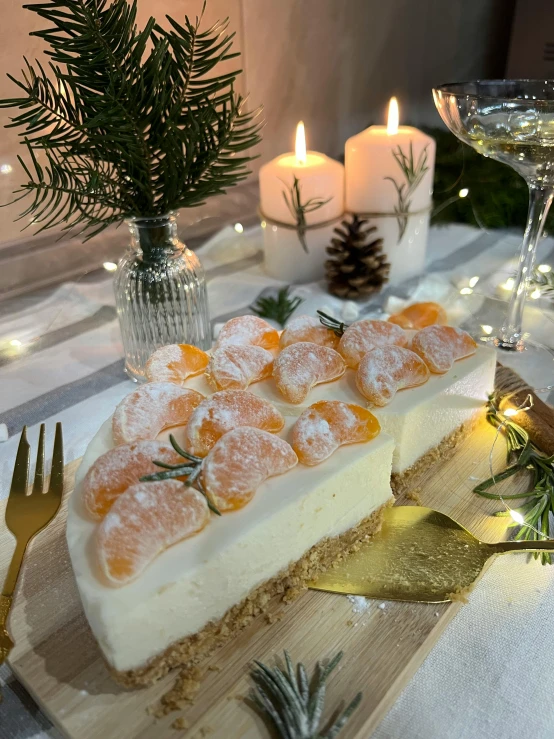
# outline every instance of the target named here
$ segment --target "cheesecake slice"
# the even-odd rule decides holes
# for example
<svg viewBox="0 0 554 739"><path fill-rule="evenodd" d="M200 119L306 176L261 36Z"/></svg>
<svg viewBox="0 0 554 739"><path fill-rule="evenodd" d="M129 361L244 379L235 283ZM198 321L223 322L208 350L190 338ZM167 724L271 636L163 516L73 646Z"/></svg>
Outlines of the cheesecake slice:
<svg viewBox="0 0 554 739"><path fill-rule="evenodd" d="M128 686L147 685L175 666L199 661L224 640L228 640L264 609L270 597L282 592L291 597L303 590L311 580L380 528L383 509L393 503L390 482L394 440L383 432L367 443L342 447L316 468L299 465L285 474L265 481L246 507L213 520L202 532L163 551L135 581L118 588L102 580L93 552L97 522L90 520L84 509L81 492L84 476L96 459L114 446L111 423L109 419L91 441L78 472L75 491L69 502L67 538L73 568L87 619L116 680ZM295 417L289 417L281 436L288 439ZM183 439L184 428L171 430L177 439ZM158 438L168 438L167 431Z"/></svg>

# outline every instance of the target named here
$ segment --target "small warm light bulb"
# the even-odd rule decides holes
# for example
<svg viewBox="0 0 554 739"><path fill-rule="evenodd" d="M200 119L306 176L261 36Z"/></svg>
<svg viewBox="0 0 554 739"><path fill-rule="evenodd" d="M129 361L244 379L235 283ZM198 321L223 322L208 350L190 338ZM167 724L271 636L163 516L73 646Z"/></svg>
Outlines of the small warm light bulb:
<svg viewBox="0 0 554 739"><path fill-rule="evenodd" d="M106 271L111 272L115 272L117 269L117 264L112 262L103 262L103 267Z"/></svg>
<svg viewBox="0 0 554 739"><path fill-rule="evenodd" d="M530 297L535 300L540 298L541 297L541 293L540 289L537 288L531 292Z"/></svg>
<svg viewBox="0 0 554 739"><path fill-rule="evenodd" d="M399 119L399 111L398 102L396 97L392 97L389 103L387 125L387 135L394 135L398 133Z"/></svg>
<svg viewBox="0 0 554 739"><path fill-rule="evenodd" d="M20 340L16 339L13 339L9 341L10 346L16 347L20 347L22 346L22 342Z"/></svg>
<svg viewBox="0 0 554 739"><path fill-rule="evenodd" d="M488 335L492 334L493 328L491 325L481 325L481 327L484 333Z"/></svg>
<svg viewBox="0 0 554 739"><path fill-rule="evenodd" d="M463 295L469 295L473 293L473 289L470 287L465 287L460 290L460 294Z"/></svg>
<svg viewBox="0 0 554 739"><path fill-rule="evenodd" d="M501 288L508 291L513 289L515 283L514 278L511 277L506 280L506 282L500 285Z"/></svg>
<svg viewBox="0 0 554 739"><path fill-rule="evenodd" d="M13 168L10 164L4 164L0 165L0 173L4 174L8 174L12 172Z"/></svg>
<svg viewBox="0 0 554 739"><path fill-rule="evenodd" d="M461 188L458 194L460 198L464 198L468 196L469 192L469 189L467 188Z"/></svg>
<svg viewBox="0 0 554 739"><path fill-rule="evenodd" d="M552 271L552 267L546 264L542 264L537 267L538 271L544 274Z"/></svg>
<svg viewBox="0 0 554 739"><path fill-rule="evenodd" d="M503 411L503 415L507 417L513 417L519 412L518 409L513 408L509 408Z"/></svg>
<svg viewBox="0 0 554 739"><path fill-rule="evenodd" d="M307 160L306 142L305 129L303 121L299 121L297 125L296 133L295 150L296 158L300 164L305 164Z"/></svg>
<svg viewBox="0 0 554 739"><path fill-rule="evenodd" d="M244 230L244 228L242 224L241 223L237 223L234 225L234 229L237 233L242 234Z"/></svg>
<svg viewBox="0 0 554 739"><path fill-rule="evenodd" d="M469 281L469 287L473 288L478 282L480 278L478 277L480 276L473 276Z"/></svg>
<svg viewBox="0 0 554 739"><path fill-rule="evenodd" d="M517 523L521 525L525 524L525 520L522 514L518 511L517 511L510 509L510 515L513 520Z"/></svg>
<svg viewBox="0 0 554 739"><path fill-rule="evenodd" d="M266 228L267 224L265 220L262 220L261 223L261 228L264 229Z"/></svg>

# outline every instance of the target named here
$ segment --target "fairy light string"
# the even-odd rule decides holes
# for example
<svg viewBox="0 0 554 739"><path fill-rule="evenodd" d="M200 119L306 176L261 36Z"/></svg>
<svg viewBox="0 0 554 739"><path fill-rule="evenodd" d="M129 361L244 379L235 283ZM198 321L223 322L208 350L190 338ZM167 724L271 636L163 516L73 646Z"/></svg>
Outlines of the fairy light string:
<svg viewBox="0 0 554 739"><path fill-rule="evenodd" d="M493 467L493 462L494 450L499 437L507 427L510 419L514 417L521 412L526 412L532 409L534 404L533 396L529 393L521 404L514 408L510 407L503 411L499 410L491 400L491 406L497 415L504 418L497 427L494 439L491 448L489 452L488 461L490 476L494 486L497 490L498 498L514 522L521 526L525 526L537 534L540 538L548 538L548 536L526 521L522 514L509 506L500 492L498 492L498 485ZM507 401L513 396L513 392L503 399Z"/></svg>

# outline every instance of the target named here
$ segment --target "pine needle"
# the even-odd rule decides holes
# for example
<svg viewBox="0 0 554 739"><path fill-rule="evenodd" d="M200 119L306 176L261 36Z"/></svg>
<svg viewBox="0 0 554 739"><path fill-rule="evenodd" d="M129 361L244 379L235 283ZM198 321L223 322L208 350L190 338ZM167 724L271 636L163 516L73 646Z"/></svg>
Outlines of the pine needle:
<svg viewBox="0 0 554 739"><path fill-rule="evenodd" d="M260 317L276 321L283 328L287 321L295 310L305 301L300 297L290 297L291 286L289 285L279 290L276 297L272 296L268 296L260 297L251 307L252 312Z"/></svg>

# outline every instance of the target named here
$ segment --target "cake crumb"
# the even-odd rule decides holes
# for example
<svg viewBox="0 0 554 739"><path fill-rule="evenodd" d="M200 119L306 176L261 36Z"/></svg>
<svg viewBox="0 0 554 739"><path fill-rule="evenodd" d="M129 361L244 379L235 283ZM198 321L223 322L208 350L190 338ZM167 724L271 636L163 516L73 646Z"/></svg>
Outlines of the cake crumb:
<svg viewBox="0 0 554 739"><path fill-rule="evenodd" d="M208 725L200 728L198 732L197 736L199 739L203 739L209 735L214 733L214 729L210 726Z"/></svg>
<svg viewBox="0 0 554 739"><path fill-rule="evenodd" d="M346 626L351 627L353 623L353 621L351 620L349 620L346 622Z"/></svg>
<svg viewBox="0 0 554 739"><path fill-rule="evenodd" d="M208 671L216 672L220 672L222 668L220 666L216 665L209 665L207 669L208 669Z"/></svg>
<svg viewBox="0 0 554 739"><path fill-rule="evenodd" d="M180 717L176 719L175 719L171 725L171 729L172 728L176 730L185 730L189 728L189 724L185 719L184 717Z"/></svg>
<svg viewBox="0 0 554 739"><path fill-rule="evenodd" d="M182 709L186 703L193 703L200 688L200 683L202 676L199 668L195 667L191 669L186 669L181 672L177 678L173 687L165 694L161 697L161 705L159 709L160 715L166 715L173 711Z"/></svg>
<svg viewBox="0 0 554 739"><path fill-rule="evenodd" d="M464 587L458 586L454 592L447 594L447 598L453 602L460 602L466 604L469 602L467 597L471 591L473 586Z"/></svg>
<svg viewBox="0 0 554 739"><path fill-rule="evenodd" d="M386 604L384 603L380 603L382 604L379 604L378 608L381 610L385 610Z"/></svg>
<svg viewBox="0 0 554 739"><path fill-rule="evenodd" d="M361 613L365 611L369 607L370 603L368 599L363 596L347 595L347 599L349 600L352 605L352 611L355 613Z"/></svg>
<svg viewBox="0 0 554 739"><path fill-rule="evenodd" d="M409 500L413 502L418 506L423 506L423 501L420 495L421 490L420 486L410 490L405 493L405 497Z"/></svg>

